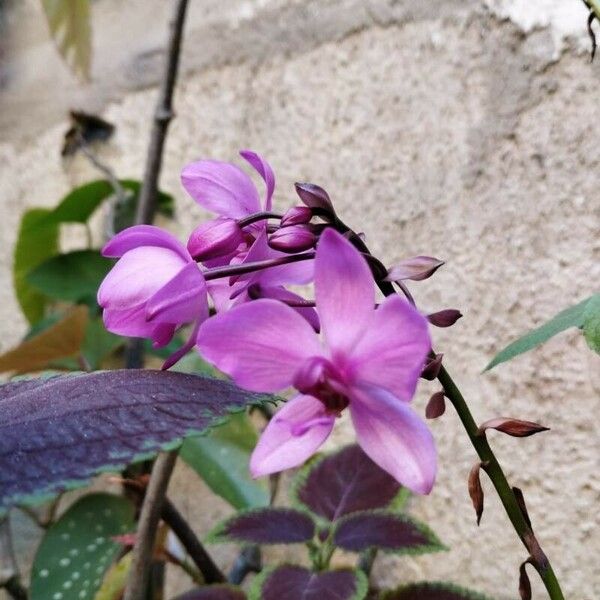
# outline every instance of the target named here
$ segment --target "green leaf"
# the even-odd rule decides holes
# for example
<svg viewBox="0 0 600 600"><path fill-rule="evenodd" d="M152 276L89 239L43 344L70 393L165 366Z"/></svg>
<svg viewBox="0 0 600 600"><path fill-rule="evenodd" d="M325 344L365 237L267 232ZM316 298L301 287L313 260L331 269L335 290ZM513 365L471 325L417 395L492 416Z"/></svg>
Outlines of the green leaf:
<svg viewBox="0 0 600 600"><path fill-rule="evenodd" d="M0 356L0 372L13 371L24 373L38 371L51 366L52 362L79 354L84 338L85 330L88 318L88 310L84 307L77 307L63 318L40 333L26 340L19 345Z"/></svg>
<svg viewBox="0 0 600 600"><path fill-rule="evenodd" d="M583 325L585 308L590 299L589 298L581 302L560 312L548 322L526 334L510 344L495 356L483 371L489 370L501 363L505 362L538 346L545 342L557 334L571 327L580 327Z"/></svg>
<svg viewBox="0 0 600 600"><path fill-rule="evenodd" d="M92 48L91 41L90 11L89 0L41 0L53 39L64 59L72 71L84 79L89 79Z"/></svg>
<svg viewBox="0 0 600 600"><path fill-rule="evenodd" d="M205 437L190 437L184 442L180 452L181 458L200 475L212 490L237 509L265 506L269 503L269 491L267 482L264 478L260 480L253 480L250 476L248 466L250 455L257 441L257 435L246 413L232 415L226 424L214 429Z"/></svg>
<svg viewBox="0 0 600 600"><path fill-rule="evenodd" d="M27 282L26 277L29 272L57 252L58 244L58 225L47 221L47 217L53 211L39 208L28 210L22 217L14 253L13 264L13 280L17 299L25 316L30 323L34 323L43 318L47 298Z"/></svg>
<svg viewBox="0 0 600 600"><path fill-rule="evenodd" d="M111 196L114 192L112 187L108 181L104 180L96 180L80 186L69 192L49 215L47 221L58 224L67 222L72 223L86 223L89 218L102 202Z"/></svg>
<svg viewBox="0 0 600 600"><path fill-rule="evenodd" d="M113 219L114 232L118 232L134 224L135 216L139 194L141 187L141 182L137 180L121 180L120 183L131 194L115 207L115 211ZM158 213L168 218L172 218L174 214L174 200L172 196L164 192L158 191L157 208Z"/></svg>
<svg viewBox="0 0 600 600"><path fill-rule="evenodd" d="M585 308L584 315L583 330L584 336L590 348L597 353L600 354L600 294L595 294L588 302Z"/></svg>
<svg viewBox="0 0 600 600"><path fill-rule="evenodd" d="M82 350L84 356L92 370L96 370L101 368L103 360L125 344L126 338L119 336L107 331L101 318L96 318L88 322L86 329Z"/></svg>
<svg viewBox="0 0 600 600"><path fill-rule="evenodd" d="M122 549L121 545L113 540L113 536L124 534L135 529L133 505L124 498L106 493L95 493L83 497L67 510L63 515L46 533L38 549L32 569L31 592L31 600L92 600L102 584L104 574Z"/></svg>
<svg viewBox="0 0 600 600"><path fill-rule="evenodd" d="M27 277L27 281L36 289L47 296L55 299L73 302L89 302L94 305L99 285L113 265L113 261L102 256L97 250L80 250L52 257L31 271Z"/></svg>

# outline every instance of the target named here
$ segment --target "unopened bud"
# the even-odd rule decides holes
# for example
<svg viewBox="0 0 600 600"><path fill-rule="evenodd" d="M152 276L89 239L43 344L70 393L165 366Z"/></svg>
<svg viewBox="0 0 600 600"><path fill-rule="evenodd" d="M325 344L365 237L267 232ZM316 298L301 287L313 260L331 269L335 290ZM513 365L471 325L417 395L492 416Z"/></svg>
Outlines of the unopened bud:
<svg viewBox="0 0 600 600"><path fill-rule="evenodd" d="M533 422L526 421L510 418L499 417L485 422L479 427L478 434L481 435L488 429L494 429L511 436L516 437L527 437L540 432L548 431L549 428Z"/></svg>
<svg viewBox="0 0 600 600"><path fill-rule="evenodd" d="M281 228L274 232L269 239L269 246L277 250L288 253L294 253L306 250L314 246L316 242L317 238L313 232L305 225L292 225L287 227Z"/></svg>
<svg viewBox="0 0 600 600"><path fill-rule="evenodd" d="M387 279L389 281L399 281L407 279L418 281L426 279L433 275L437 269L442 266L444 262L434 257L422 256L418 256L406 259L389 269Z"/></svg>
<svg viewBox="0 0 600 600"><path fill-rule="evenodd" d="M308 206L295 206L286 211L286 212L281 219L280 226L284 227L301 224L305 224L309 222L313 216L312 211Z"/></svg>
<svg viewBox="0 0 600 600"><path fill-rule="evenodd" d="M439 417L443 415L445 411L445 394L443 390L433 394L428 402L427 407L426 405L425 415L427 419L434 419Z"/></svg>
<svg viewBox="0 0 600 600"><path fill-rule="evenodd" d="M427 318L432 325L443 328L452 326L459 319L463 316L459 310L453 309L445 309L438 312L434 313L428 315Z"/></svg>
<svg viewBox="0 0 600 600"><path fill-rule="evenodd" d="M335 215L333 205L327 193L324 189L317 185L309 183L295 183L295 188L297 193L306 206L310 208L318 209L326 215Z"/></svg>
<svg viewBox="0 0 600 600"><path fill-rule="evenodd" d="M421 378L431 381L437 378L438 375L441 368L442 362L443 354L437 354L434 359L432 359L426 364L421 373Z"/></svg>
<svg viewBox="0 0 600 600"><path fill-rule="evenodd" d="M477 521L478 526L480 523L484 508L484 494L480 479L480 470L482 466L482 462L478 462L471 468L468 479L468 491L476 513Z"/></svg>
<svg viewBox="0 0 600 600"><path fill-rule="evenodd" d="M232 219L220 217L216 219L203 223L196 228L192 233L188 241L187 248L193 259L197 261L203 261L220 257L234 252L239 245L244 241L243 232L236 221Z"/></svg>

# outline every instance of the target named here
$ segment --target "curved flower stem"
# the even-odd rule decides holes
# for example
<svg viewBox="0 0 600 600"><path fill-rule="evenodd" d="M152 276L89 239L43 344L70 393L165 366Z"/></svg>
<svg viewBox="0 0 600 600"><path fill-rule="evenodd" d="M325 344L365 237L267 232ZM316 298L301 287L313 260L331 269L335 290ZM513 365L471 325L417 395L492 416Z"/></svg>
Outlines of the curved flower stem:
<svg viewBox="0 0 600 600"><path fill-rule="evenodd" d="M250 215L242 219L238 220L237 224L241 228L245 227L256 222L269 219L281 219L282 215L278 213L267 211L262 211Z"/></svg>
<svg viewBox="0 0 600 600"><path fill-rule="evenodd" d="M539 544L499 463L484 434L479 433L478 427L462 394L446 369L442 365L437 378L443 387L446 396L453 405L475 449L484 465L485 470L492 482L503 506L517 534L531 555L531 562L538 572L545 586L551 600L565 600L562 590L550 563ZM350 241L363 253L370 253L366 245L360 237L339 219L335 224L336 229L342 233L350 234ZM396 293L391 283L375 279L376 283L384 295L388 296Z"/></svg>
<svg viewBox="0 0 600 600"><path fill-rule="evenodd" d="M239 264L230 266L217 267L203 271L204 278L208 281L214 279L233 276L239 276L248 273L268 268L301 261L314 259L316 253L312 252L308 252L300 254L291 254L278 258Z"/></svg>

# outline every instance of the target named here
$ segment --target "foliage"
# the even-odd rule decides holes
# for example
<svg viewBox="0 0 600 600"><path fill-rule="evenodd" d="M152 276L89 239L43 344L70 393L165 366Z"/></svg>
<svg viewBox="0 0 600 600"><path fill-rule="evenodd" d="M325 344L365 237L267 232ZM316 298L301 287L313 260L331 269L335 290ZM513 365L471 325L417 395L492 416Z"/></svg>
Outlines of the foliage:
<svg viewBox="0 0 600 600"><path fill-rule="evenodd" d="M84 496L73 505L50 527L37 551L32 570L31 593L31 600L39 600L76 598L84 600L93 600L112 561L119 553L121 546L113 540L114 536L121 535L130 531L135 527L133 506L126 498L102 493L95 493Z"/></svg>
<svg viewBox="0 0 600 600"><path fill-rule="evenodd" d="M159 449L179 447L183 437L205 432L224 420L230 412L242 409L247 405L265 402L269 397L245 391L228 382L185 374L142 370L141 369L58 376L45 379L23 380L0 386L0 512L17 503L36 503L57 492L86 484L92 476L102 471L118 471L128 464L152 457Z"/></svg>
<svg viewBox="0 0 600 600"><path fill-rule="evenodd" d="M89 0L41 0L52 36L61 54L71 69L78 75L84 79L89 80L92 49L90 19L90 5Z"/></svg>
<svg viewBox="0 0 600 600"><path fill-rule="evenodd" d="M486 367L485 370L489 370L501 363L511 360L517 356L535 348L564 330L575 327L584 329L584 334L591 348L598 351L598 323L600 312L600 295L595 295L579 303L562 311L547 322L516 340L498 353ZM590 342L590 338L596 340L596 344Z"/></svg>

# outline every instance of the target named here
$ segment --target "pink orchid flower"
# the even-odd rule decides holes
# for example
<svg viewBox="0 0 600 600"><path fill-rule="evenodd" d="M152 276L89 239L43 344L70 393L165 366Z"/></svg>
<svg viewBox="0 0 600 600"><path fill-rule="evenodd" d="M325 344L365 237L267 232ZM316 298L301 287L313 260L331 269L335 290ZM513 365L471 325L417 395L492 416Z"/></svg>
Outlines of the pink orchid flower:
<svg viewBox="0 0 600 600"><path fill-rule="evenodd" d="M217 315L204 323L199 330L197 347L204 358L232 377L240 386L259 392L278 392L292 385L300 392L277 412L264 431L251 459L250 468L255 478L300 465L321 446L332 431L336 417L348 407L360 446L375 462L411 490L425 495L432 489L436 472L436 451L432 436L426 425L409 406L431 345L426 318L399 296L387 297L376 310L374 283L368 264L355 248L337 232L327 229L321 236L315 259L315 285L316 303L324 336L324 344L306 321L287 305L272 299L260 299Z"/></svg>
<svg viewBox="0 0 600 600"><path fill-rule="evenodd" d="M102 253L108 257L119 257L118 261L104 279L98 291L98 303L104 309L103 316L107 330L120 335L149 338L153 340L154 347L161 347L170 342L178 326L195 322L196 329L189 342L168 359L164 369L173 364L194 345L195 336L200 323L208 317L208 310L206 284L198 266L181 243L169 233L157 227L146 225L140 225L126 229L115 236L104 247Z"/></svg>
<svg viewBox="0 0 600 600"><path fill-rule="evenodd" d="M191 234L188 248L192 255L201 257L210 250L217 252L212 262L206 264L212 266L227 264L240 252L244 252L265 227L265 222L252 223L245 228L245 240L240 229L236 236L236 221L260 211L270 211L275 185L275 177L271 166L258 154L249 150L242 150L240 154L259 174L265 182L266 194L262 207L259 193L249 176L237 166L226 162L211 160L203 160L191 163L184 167L181 176L183 186L193 199L204 208L218 215L216 219L203 223ZM219 235L223 239L216 239Z"/></svg>

